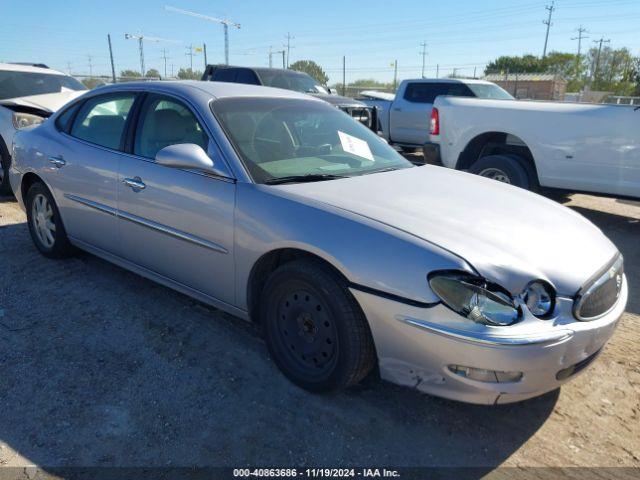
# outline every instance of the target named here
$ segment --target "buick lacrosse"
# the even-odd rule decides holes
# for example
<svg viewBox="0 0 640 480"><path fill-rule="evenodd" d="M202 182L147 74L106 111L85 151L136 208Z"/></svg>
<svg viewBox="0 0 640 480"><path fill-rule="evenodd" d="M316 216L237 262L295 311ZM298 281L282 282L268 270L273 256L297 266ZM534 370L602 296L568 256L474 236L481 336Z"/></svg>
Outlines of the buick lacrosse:
<svg viewBox="0 0 640 480"><path fill-rule="evenodd" d="M533 193L472 175L433 166L415 167L364 126L329 104L300 93L256 86L211 82L150 82L99 87L73 101L40 125L20 131L15 140L10 175L11 186L26 215L35 247L46 257L61 258L80 248L221 309L259 324L275 363L290 380L311 391L324 391L355 385L377 366L382 378L435 395L468 402L493 404L519 401L555 389L592 363L612 334L627 302L627 286L621 254L599 229L577 213Z"/></svg>

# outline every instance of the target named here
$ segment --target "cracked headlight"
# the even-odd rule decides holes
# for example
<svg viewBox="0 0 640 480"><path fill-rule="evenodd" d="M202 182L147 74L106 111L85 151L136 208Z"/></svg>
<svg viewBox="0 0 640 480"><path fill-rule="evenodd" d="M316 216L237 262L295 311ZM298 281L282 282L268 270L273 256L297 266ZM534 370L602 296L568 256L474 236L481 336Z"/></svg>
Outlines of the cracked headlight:
<svg viewBox="0 0 640 480"><path fill-rule="evenodd" d="M23 128L42 123L45 119L45 118L32 114L20 112L14 112L12 116L13 125L18 130Z"/></svg>
<svg viewBox="0 0 640 480"><path fill-rule="evenodd" d="M443 302L447 306L464 317L481 324L497 326L506 326L515 323L520 317L520 310L515 304L510 294L505 289L482 278L464 272L448 271L446 272L435 272L429 276L429 283L432 290Z"/></svg>

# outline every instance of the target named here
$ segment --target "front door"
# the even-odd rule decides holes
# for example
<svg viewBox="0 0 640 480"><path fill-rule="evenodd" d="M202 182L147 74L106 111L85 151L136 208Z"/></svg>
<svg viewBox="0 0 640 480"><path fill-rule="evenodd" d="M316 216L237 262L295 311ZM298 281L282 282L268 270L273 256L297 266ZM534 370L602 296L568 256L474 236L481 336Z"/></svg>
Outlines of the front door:
<svg viewBox="0 0 640 480"><path fill-rule="evenodd" d="M217 162L221 161L221 154L210 140L192 111L182 102L174 98L150 93L142 105L131 155L121 160L118 187L118 220L121 237L121 255L142 267L194 290L230 304L235 304L233 245L235 183L229 179L194 171L171 168L156 164L154 160L156 153L163 148L172 144L193 143L202 146Z"/></svg>

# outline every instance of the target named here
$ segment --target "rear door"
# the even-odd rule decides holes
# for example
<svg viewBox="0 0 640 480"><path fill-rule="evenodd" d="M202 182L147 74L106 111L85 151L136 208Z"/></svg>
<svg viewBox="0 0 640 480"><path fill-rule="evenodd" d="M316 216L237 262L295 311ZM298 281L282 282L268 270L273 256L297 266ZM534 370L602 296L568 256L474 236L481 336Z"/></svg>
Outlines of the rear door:
<svg viewBox="0 0 640 480"><path fill-rule="evenodd" d="M123 157L123 140L126 122L137 94L133 91L95 96L87 100L80 107L70 127L65 126L59 140L51 145L48 161L58 169L56 183L59 194L56 199L69 236L93 246L112 253L118 241L116 220L118 167Z"/></svg>
<svg viewBox="0 0 640 480"><path fill-rule="evenodd" d="M221 153L209 136L195 112L183 100L160 94L148 94L141 107L131 153L121 163L118 191L119 226L121 237L121 255L140 266L198 292L230 304L234 303L233 223L235 199L235 183L232 179L189 170L166 167L155 163L154 158L158 150L173 144L192 143L201 146L219 166L223 161Z"/></svg>
<svg viewBox="0 0 640 480"><path fill-rule="evenodd" d="M422 145L429 140L429 125L431 112L435 98L440 95L473 96L472 92L463 83L445 82L408 82L403 91L399 91L391 107L390 118L390 141L398 144Z"/></svg>

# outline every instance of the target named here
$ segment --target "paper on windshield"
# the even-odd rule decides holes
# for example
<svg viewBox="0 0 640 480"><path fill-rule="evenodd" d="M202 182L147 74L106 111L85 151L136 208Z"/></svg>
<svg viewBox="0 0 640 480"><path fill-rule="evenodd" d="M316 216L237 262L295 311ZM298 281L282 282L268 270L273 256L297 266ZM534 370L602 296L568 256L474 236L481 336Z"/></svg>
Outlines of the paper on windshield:
<svg viewBox="0 0 640 480"><path fill-rule="evenodd" d="M358 138L345 133L339 130L338 133L343 150L348 153L364 158L371 161L375 161L374 160L372 153L367 142Z"/></svg>

